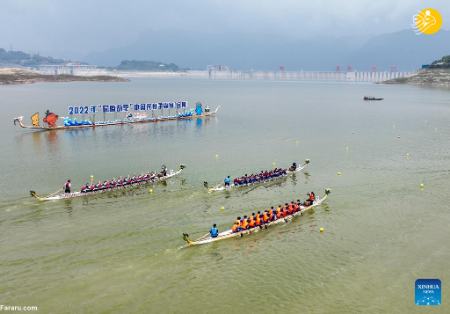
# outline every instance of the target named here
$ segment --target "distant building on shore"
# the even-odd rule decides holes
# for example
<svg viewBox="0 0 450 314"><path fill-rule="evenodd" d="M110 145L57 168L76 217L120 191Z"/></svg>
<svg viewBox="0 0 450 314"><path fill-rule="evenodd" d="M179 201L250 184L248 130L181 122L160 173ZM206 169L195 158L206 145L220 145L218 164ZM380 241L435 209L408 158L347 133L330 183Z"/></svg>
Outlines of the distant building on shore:
<svg viewBox="0 0 450 314"><path fill-rule="evenodd" d="M57 64L51 65L53 64L38 65L32 69L35 70L41 74L46 75L59 75L63 74L70 75L77 75L84 74L88 73L97 69L97 65L92 65L72 63L67 63L65 64Z"/></svg>

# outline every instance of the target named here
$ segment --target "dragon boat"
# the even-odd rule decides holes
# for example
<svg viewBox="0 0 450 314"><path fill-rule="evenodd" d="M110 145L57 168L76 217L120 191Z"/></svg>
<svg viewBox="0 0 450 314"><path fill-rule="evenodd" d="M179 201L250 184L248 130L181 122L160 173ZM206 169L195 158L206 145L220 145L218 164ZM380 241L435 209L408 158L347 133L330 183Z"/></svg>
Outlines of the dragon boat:
<svg viewBox="0 0 450 314"><path fill-rule="evenodd" d="M61 189L54 193L44 196L40 196L34 191L30 191L31 196L40 201L52 201L91 196L113 191L125 189L142 185L150 184L154 184L165 181L182 173L185 166L181 164L179 170L168 170L164 168L162 172L158 173L148 173L134 178L136 179L126 178L119 182L115 180L107 186L96 187L92 188L85 186L78 191L70 193L65 193Z"/></svg>
<svg viewBox="0 0 450 314"><path fill-rule="evenodd" d="M259 185L270 182L276 181L304 170L306 166L310 163L310 159L305 159L304 164L296 167L295 169L290 168L286 169L280 169L284 170L282 174L264 179L258 180L254 182L243 184L236 185L232 183L228 186L221 184L216 185L210 188L208 186L208 182L204 181L204 187L208 188L208 192L213 193L211 192L228 191L238 188L242 188Z"/></svg>
<svg viewBox="0 0 450 314"><path fill-rule="evenodd" d="M314 201L312 205L308 206L300 206L300 210L292 214L282 218L279 218L263 225L248 229L242 231L234 232L230 229L219 233L217 237L213 238L208 234L195 240L191 240L188 233L183 233L183 239L186 243L185 247L197 246L211 243L223 240L235 238L253 234L267 229L270 227L281 224L284 224L289 222L296 217L301 215L307 211L311 209L321 205L327 198L330 193L330 189L326 189L324 196L318 198Z"/></svg>

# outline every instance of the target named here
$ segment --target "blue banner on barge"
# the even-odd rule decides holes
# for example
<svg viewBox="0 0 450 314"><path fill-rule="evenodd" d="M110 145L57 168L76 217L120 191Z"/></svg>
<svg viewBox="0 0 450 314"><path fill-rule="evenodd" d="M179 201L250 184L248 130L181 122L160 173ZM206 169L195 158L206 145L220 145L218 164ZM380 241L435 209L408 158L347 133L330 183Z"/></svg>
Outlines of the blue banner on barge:
<svg viewBox="0 0 450 314"><path fill-rule="evenodd" d="M82 115L86 114L107 113L117 113L133 111L148 111L168 109L186 109L188 105L188 101L181 101L177 102L165 102L153 103L131 104L121 104L99 105L74 105L68 107L68 115Z"/></svg>

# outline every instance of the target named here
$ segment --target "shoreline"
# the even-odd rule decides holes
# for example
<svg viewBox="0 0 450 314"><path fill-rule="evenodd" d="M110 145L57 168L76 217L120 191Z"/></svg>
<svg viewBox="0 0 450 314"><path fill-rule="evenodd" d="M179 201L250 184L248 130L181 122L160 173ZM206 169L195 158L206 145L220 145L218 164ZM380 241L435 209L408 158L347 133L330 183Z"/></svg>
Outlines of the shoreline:
<svg viewBox="0 0 450 314"><path fill-rule="evenodd" d="M391 80L381 82L381 84L396 85L396 84L403 85L408 85L420 87L428 87L444 89L450 89L450 69L426 69L428 70L423 70L414 75L410 77L404 78L399 78Z"/></svg>
<svg viewBox="0 0 450 314"><path fill-rule="evenodd" d="M12 85L31 84L41 82L81 82L85 81L94 82L126 82L130 80L122 77L109 75L105 74L93 75L72 75L68 74L50 75L46 75L33 71L27 69L15 68L0 68L0 85Z"/></svg>

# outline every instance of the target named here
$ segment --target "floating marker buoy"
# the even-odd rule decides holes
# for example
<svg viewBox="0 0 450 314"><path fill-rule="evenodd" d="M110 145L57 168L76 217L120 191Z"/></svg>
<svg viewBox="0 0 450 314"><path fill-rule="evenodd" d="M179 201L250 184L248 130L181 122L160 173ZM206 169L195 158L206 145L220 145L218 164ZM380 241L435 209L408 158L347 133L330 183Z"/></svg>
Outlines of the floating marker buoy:
<svg viewBox="0 0 450 314"><path fill-rule="evenodd" d="M149 193L153 193L153 189L149 189Z"/></svg>
<svg viewBox="0 0 450 314"><path fill-rule="evenodd" d="M319 229L322 234L324 232L324 228L322 227Z"/></svg>
<svg viewBox="0 0 450 314"><path fill-rule="evenodd" d="M337 174L338 176L342 175L342 172L338 171Z"/></svg>
<svg viewBox="0 0 450 314"><path fill-rule="evenodd" d="M224 206L220 206L222 207L219 209L223 211L225 208Z"/></svg>
<svg viewBox="0 0 450 314"><path fill-rule="evenodd" d="M425 188L424 187L424 183L421 183L420 186L421 189Z"/></svg>

